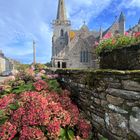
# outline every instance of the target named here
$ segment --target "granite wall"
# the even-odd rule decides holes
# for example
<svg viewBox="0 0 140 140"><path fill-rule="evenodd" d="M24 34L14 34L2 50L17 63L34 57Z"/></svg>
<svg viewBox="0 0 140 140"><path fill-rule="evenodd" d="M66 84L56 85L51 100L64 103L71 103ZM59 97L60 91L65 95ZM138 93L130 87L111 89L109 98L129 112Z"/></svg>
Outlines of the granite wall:
<svg viewBox="0 0 140 140"><path fill-rule="evenodd" d="M114 50L110 52L102 53L100 55L100 68L105 69L110 69L127 70L140 70L140 44L138 45L134 45L127 47L115 49Z"/></svg>
<svg viewBox="0 0 140 140"><path fill-rule="evenodd" d="M96 71L91 70L85 71L87 70L58 70L54 73L60 74L59 82L62 83L60 84L70 90L72 94L71 95L72 98L77 104L85 115L92 123L94 128L99 131L99 133L106 137L110 140L140 140L140 71L128 71L94 70Z"/></svg>

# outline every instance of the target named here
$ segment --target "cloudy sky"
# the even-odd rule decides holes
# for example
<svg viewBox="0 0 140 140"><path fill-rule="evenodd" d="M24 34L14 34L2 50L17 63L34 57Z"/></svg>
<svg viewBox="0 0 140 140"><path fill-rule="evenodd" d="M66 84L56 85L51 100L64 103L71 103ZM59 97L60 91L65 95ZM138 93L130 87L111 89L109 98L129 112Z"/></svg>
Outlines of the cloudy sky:
<svg viewBox="0 0 140 140"><path fill-rule="evenodd" d="M17 60L23 63L32 63L32 40L36 40L37 56L37 61L42 63L49 62L51 58L51 44L52 28L51 21L56 18L56 14L57 10L58 0L0 0L0 48L5 54L7 56ZM72 21L72 27L76 29L80 28L85 20L91 30L98 30L101 25L104 30L108 28L119 14L122 10L126 16L127 28L134 26L138 21L140 17L140 0L65 0L68 18Z"/></svg>

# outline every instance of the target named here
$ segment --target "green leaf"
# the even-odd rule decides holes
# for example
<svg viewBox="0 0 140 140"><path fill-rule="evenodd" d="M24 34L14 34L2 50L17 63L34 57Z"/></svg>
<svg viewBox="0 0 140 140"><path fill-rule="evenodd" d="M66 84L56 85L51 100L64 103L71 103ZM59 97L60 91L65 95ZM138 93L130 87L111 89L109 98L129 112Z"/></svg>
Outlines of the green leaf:
<svg viewBox="0 0 140 140"><path fill-rule="evenodd" d="M61 127L60 136L62 137L66 136L66 130L62 128Z"/></svg>
<svg viewBox="0 0 140 140"><path fill-rule="evenodd" d="M68 130L67 132L68 136L69 139L72 140L74 139L74 132L72 130Z"/></svg>
<svg viewBox="0 0 140 140"><path fill-rule="evenodd" d="M0 125L4 124L8 119L8 116L2 116L4 117L0 118Z"/></svg>
<svg viewBox="0 0 140 140"><path fill-rule="evenodd" d="M17 110L19 107L18 102L14 103L16 104L10 104L9 106L11 110Z"/></svg>
<svg viewBox="0 0 140 140"><path fill-rule="evenodd" d="M0 110L0 116L3 116L4 115L4 111L2 110Z"/></svg>

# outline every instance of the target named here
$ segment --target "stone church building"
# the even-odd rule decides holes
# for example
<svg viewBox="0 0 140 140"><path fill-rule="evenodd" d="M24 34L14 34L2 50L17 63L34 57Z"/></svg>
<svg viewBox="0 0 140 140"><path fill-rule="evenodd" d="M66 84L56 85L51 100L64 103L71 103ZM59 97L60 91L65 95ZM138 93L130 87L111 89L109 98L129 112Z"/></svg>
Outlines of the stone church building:
<svg viewBox="0 0 140 140"><path fill-rule="evenodd" d="M52 66L56 68L97 68L99 67L98 60L96 53L95 54L96 43L101 41L105 35L109 33L110 31L113 35L114 34L118 33L123 34L125 33L125 18L123 12L116 20L107 30L103 32L101 28L99 31L90 31L86 24L84 23L82 27L78 30L75 30L71 29L71 21L67 19L66 13L65 4L64 0L59 0L58 7L57 16L55 20L53 22L53 28L52 47L52 56L51 63L52 61Z"/></svg>

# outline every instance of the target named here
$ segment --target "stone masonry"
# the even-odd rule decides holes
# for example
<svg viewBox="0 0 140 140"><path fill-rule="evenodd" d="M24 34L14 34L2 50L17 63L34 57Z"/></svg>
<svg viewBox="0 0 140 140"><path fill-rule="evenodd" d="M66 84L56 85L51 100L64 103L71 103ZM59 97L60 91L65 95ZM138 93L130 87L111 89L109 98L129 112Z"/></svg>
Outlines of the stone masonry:
<svg viewBox="0 0 140 140"><path fill-rule="evenodd" d="M98 132L106 137L110 140L140 140L140 71L120 71L112 70L114 71L102 70L88 70L90 71L82 70L57 70L56 73L60 75L59 82L60 80L61 85L66 87L72 92L71 97L77 104L86 117L91 121L93 126Z"/></svg>

